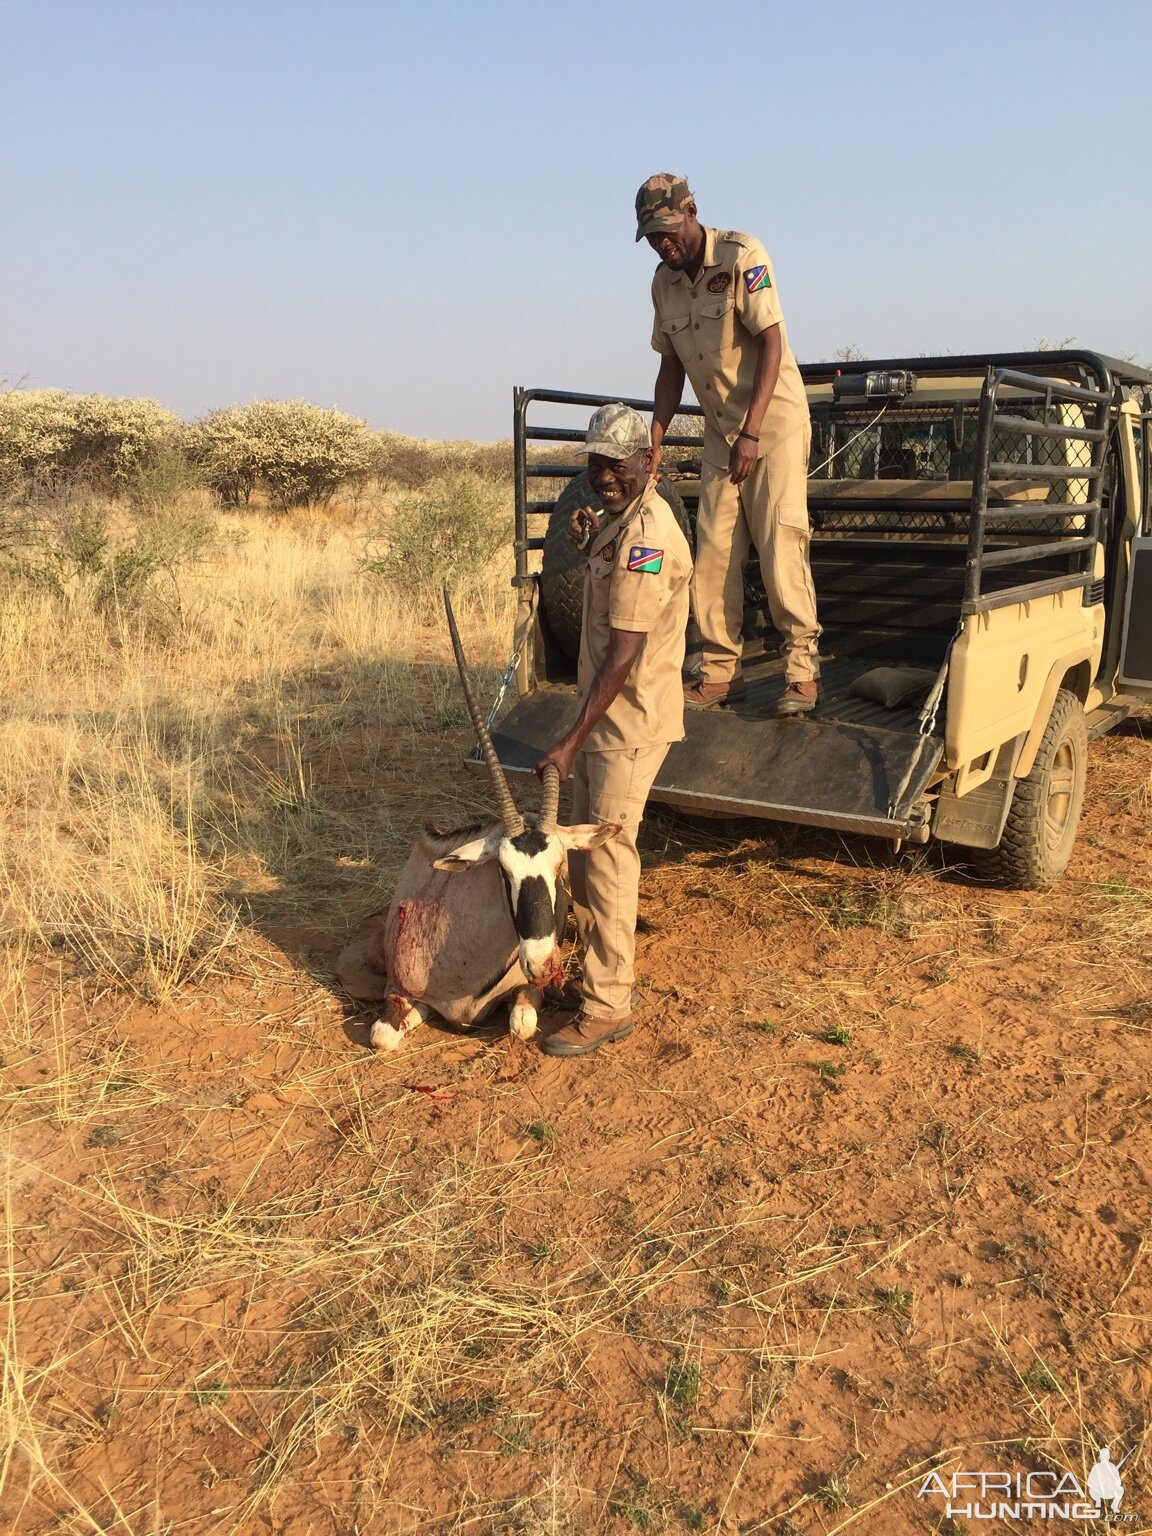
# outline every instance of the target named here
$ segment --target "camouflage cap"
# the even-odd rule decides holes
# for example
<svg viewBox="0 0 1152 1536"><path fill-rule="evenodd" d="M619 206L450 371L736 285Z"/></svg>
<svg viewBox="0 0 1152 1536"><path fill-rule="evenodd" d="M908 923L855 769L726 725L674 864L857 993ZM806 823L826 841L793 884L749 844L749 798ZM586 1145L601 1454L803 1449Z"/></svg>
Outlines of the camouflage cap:
<svg viewBox="0 0 1152 1536"><path fill-rule="evenodd" d="M640 413L619 401L602 407L593 414L586 435L585 447L577 452L600 455L615 460L624 460L639 450L650 447L650 437L647 423Z"/></svg>
<svg viewBox="0 0 1152 1536"><path fill-rule="evenodd" d="M676 228L682 220L684 207L693 197L686 178L669 173L661 173L651 177L642 184L636 196L635 205L638 226L636 236L637 242L649 234Z"/></svg>

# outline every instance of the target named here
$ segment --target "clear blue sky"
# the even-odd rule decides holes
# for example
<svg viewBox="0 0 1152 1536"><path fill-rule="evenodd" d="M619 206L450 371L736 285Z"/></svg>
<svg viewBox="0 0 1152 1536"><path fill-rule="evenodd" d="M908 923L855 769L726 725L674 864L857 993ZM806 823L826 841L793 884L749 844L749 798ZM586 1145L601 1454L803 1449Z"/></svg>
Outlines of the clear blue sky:
<svg viewBox="0 0 1152 1536"><path fill-rule="evenodd" d="M824 359L849 342L874 355L1028 347L1043 336L1152 359L1152 194L1147 125L1152 19L1150 0L818 0L733 4L391 0L0 0L0 189L4 213L0 378L38 386L154 397L187 417L240 400L301 397L347 410L379 427L438 437L508 435L513 383L649 395L656 366L648 345L651 253L633 243L632 198L642 178L664 168L689 175L705 223L754 231L771 251L793 345L801 360Z"/></svg>

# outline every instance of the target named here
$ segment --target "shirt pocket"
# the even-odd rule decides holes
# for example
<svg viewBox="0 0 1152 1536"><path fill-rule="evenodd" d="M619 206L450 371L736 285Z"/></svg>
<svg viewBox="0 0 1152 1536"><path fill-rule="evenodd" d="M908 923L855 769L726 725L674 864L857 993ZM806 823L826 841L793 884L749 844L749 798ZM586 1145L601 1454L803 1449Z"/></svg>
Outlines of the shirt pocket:
<svg viewBox="0 0 1152 1536"><path fill-rule="evenodd" d="M679 352L684 348L688 340L690 332L690 316L686 314L662 317L660 327L663 332L672 342L675 349Z"/></svg>
<svg viewBox="0 0 1152 1536"><path fill-rule="evenodd" d="M698 333L701 351L708 353L728 351L735 345L735 331L736 317L734 296L730 295L711 299L700 305L695 323Z"/></svg>
<svg viewBox="0 0 1152 1536"><path fill-rule="evenodd" d="M616 551L614 547L608 560L604 560L602 551L589 557L587 569L592 590L602 597L606 594L615 568L616 558Z"/></svg>

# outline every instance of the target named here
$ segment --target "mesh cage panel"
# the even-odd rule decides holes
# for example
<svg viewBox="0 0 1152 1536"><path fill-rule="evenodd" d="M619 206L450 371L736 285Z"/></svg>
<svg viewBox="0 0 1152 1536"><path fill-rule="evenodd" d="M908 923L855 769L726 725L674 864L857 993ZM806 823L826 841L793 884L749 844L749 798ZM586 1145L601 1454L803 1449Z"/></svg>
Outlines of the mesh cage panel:
<svg viewBox="0 0 1152 1536"><path fill-rule="evenodd" d="M813 443L809 466L809 500L815 532L897 535L966 535L973 478L977 471L979 402L973 400L960 403L944 402L890 405L879 416L873 403L850 406L821 402L813 406ZM1059 402L1048 405L1040 397L1003 400L999 414L1020 419L1020 428L996 428L991 435L990 461L1015 466L1090 468L1092 444L1075 436L1027 433L1027 423L1064 426L1073 431L1087 424L1080 406ZM1085 520L1075 513L1059 513L1050 518L1011 519L1012 506L1035 507L1039 501L1063 506L1090 501L1089 482L1070 473L1068 479L990 479L989 532L1036 538L1084 531Z"/></svg>

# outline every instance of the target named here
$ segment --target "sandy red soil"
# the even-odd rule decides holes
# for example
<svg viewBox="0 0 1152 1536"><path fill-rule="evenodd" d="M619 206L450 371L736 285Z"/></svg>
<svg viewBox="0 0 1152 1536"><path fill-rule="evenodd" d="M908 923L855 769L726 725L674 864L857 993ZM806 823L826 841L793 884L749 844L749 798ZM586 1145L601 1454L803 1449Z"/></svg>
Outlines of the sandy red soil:
<svg viewBox="0 0 1152 1536"><path fill-rule="evenodd" d="M1124 1463L1126 1530L1152 1529L1149 1475L1152 983L1152 726L1145 720L1093 745L1088 806L1072 868L1053 893L1003 893L922 856L794 829L693 822L657 811L646 828L637 1030L630 1040L577 1063L551 1060L494 1025L468 1037L429 1027L393 1057L366 1051L369 1015L338 996L329 967L351 928L283 921L266 928L234 975L204 977L162 1010L97 992L56 991L48 966L33 1039L7 1053L4 1097L11 1211L6 1408L13 1450L0 1512L13 1532L250 1533L652 1531L909 1533L1048 1529L1038 1516L984 1523L917 1493L932 1470L1071 1471L1082 1483L1101 1443Z"/></svg>

